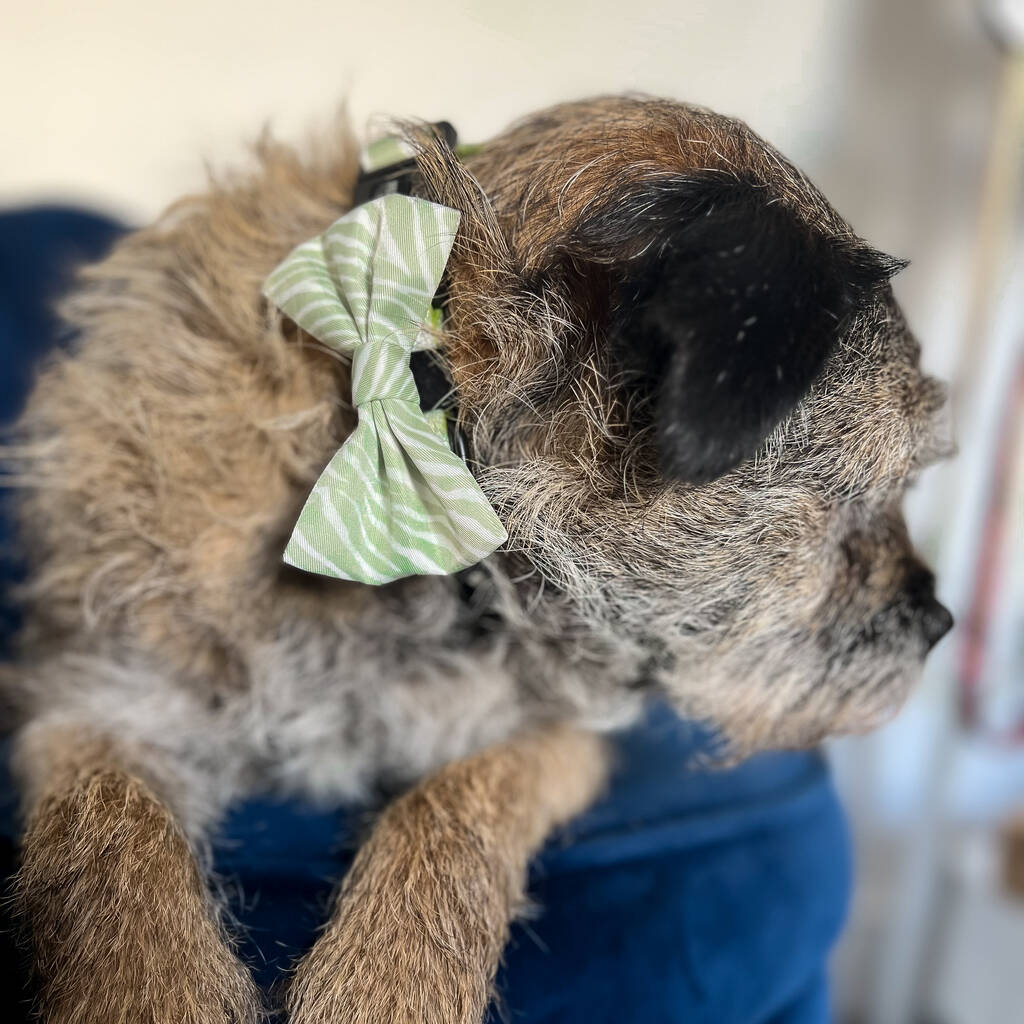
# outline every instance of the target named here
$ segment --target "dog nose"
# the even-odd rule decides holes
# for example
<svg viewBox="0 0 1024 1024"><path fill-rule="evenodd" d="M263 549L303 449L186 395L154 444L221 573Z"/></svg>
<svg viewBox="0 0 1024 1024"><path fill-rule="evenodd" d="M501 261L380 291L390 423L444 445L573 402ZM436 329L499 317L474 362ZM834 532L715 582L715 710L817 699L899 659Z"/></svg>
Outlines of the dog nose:
<svg viewBox="0 0 1024 1024"><path fill-rule="evenodd" d="M949 610L935 598L931 598L920 610L920 619L923 632L929 651L950 631L955 621Z"/></svg>
<svg viewBox="0 0 1024 1024"><path fill-rule="evenodd" d="M934 575L927 569L921 566L911 574L905 585L905 592L913 610L914 616L920 627L929 651L947 634L954 624L953 617L949 610L936 599L934 592Z"/></svg>

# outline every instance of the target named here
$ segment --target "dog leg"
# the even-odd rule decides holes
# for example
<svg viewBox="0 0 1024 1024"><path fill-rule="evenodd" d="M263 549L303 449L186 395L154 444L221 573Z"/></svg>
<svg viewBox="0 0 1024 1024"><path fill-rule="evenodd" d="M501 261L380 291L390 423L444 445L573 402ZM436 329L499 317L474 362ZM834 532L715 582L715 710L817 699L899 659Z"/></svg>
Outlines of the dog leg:
<svg viewBox="0 0 1024 1024"><path fill-rule="evenodd" d="M584 810L606 779L604 743L595 736L561 727L523 736L446 767L386 808L344 882L333 920L297 971L289 996L292 1024L478 1024L484 1013L512 914L522 897L528 862L552 828Z"/></svg>
<svg viewBox="0 0 1024 1024"><path fill-rule="evenodd" d="M247 971L229 950L185 834L169 808L112 743L73 728L34 728L19 741L18 759L29 790L29 815L15 891L16 910L30 933L38 982L41 1019L49 1024L241 1024L259 1017L257 991Z"/></svg>

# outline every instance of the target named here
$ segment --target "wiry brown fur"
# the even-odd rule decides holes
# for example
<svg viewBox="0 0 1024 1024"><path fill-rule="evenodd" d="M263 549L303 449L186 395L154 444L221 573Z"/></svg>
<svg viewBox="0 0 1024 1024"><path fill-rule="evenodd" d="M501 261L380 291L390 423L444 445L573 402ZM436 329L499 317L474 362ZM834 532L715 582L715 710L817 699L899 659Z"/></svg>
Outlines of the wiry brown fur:
<svg viewBox="0 0 1024 1024"><path fill-rule="evenodd" d="M23 746L22 756L37 759L35 778L43 781L27 823L16 898L23 921L30 931L39 983L39 1007L45 1020L82 1024L253 1024L261 1015L259 997L247 971L229 949L187 841L173 815L141 779L146 769L126 765L123 756L108 742L79 732L51 733L47 750L32 742Z"/></svg>
<svg viewBox="0 0 1024 1024"><path fill-rule="evenodd" d="M833 359L797 411L770 436L753 460L701 489L667 483L658 471L650 436L635 429L607 351L595 338L593 284L579 268L602 259L622 267L650 242L642 235L609 239L601 252L580 236L580 222L636 184L680 169L744 174L829 237L849 241L855 235L805 177L741 123L702 110L642 99L610 98L558 107L509 131L469 163L469 174L437 148L425 158L428 196L475 212L455 254L448 353L481 466L479 477L512 534L508 549L524 552L527 565L581 609L589 632L599 623L631 637L655 638L668 647L677 669L663 676L668 691L687 713L715 721L736 751L812 743L828 732L867 727L899 706L916 652L858 667L839 655L832 666L845 677L829 683L818 637L827 633L838 656L844 631L855 631L895 588L913 560L899 508L908 480L948 449L937 419L945 399L944 387L919 372L919 349L887 287L858 311ZM853 561L848 537L859 538Z"/></svg>
<svg viewBox="0 0 1024 1024"><path fill-rule="evenodd" d="M334 919L299 968L290 995L291 1020L297 1024L331 1021L366 1024L384 1020L398 1024L474 1024L483 1016L512 913L522 901L527 862L549 831L584 809L603 782L605 763L600 743L593 735L557 730L515 739L448 766L385 809L345 880ZM392 971L381 972L381 963L393 963Z"/></svg>
<svg viewBox="0 0 1024 1024"><path fill-rule="evenodd" d="M289 249L347 209L355 170L354 147L343 137L328 154L310 164L268 141L258 147L263 174L214 187L208 195L175 203L154 227L127 237L101 265L83 270L80 290L65 304L64 315L87 332L74 357L58 357L43 374L21 428L32 444L14 484L26 484L23 535L34 570L27 597L39 611L29 624L28 644L38 629L48 638L119 635L174 665L174 675L221 687L238 678L238 626L225 620L239 591L258 592L255 606L280 582L275 544L286 533L303 489L346 426L337 396L344 391L343 367L312 345L288 342L278 323L269 322L258 293L268 271Z"/></svg>
<svg viewBox="0 0 1024 1024"><path fill-rule="evenodd" d="M264 305L261 282L292 246L320 232L348 208L356 167L349 135L309 159L264 141L256 174L222 181L121 242L104 262L88 270L64 310L82 336L43 371L8 457L32 572L24 596L29 615L6 691L27 724L18 743L31 814L21 892L28 917L56 948L39 959L53 991L86 993L74 956L87 940L116 958L125 947L99 909L62 928L71 910L40 895L43 879L65 876L110 820L114 792L125 802L125 847L165 859L168 875L141 880L154 904L189 921L220 951L179 832L198 839L230 800L263 787L335 801L426 781L387 811L348 884L340 913L300 973L293 1001L301 1024L332 1020L449 1019L478 1018L526 859L550 826L583 804L597 782L575 731L549 731L555 722L596 730L629 721L652 692L719 727L731 753L813 742L827 732L868 726L898 705L924 653L924 640L886 608L916 565L898 507L907 480L942 449L934 423L943 392L919 372L916 346L887 287L875 289L856 311L819 379L751 459L703 487L666 480L659 470L643 398L629 389L606 344L612 278L629 274L653 242L644 231L607 232L600 214L642 184L691 173L742 176L820 235L849 246L862 244L804 177L742 124L699 109L654 100L610 98L556 108L525 120L463 163L422 135L420 192L463 212L449 273L443 343L477 477L510 533L509 544L469 573L470 599L455 578L415 578L377 589L304 577L282 566L279 553L310 485L352 425L346 365ZM111 744L81 781L53 790L47 761L25 750L58 751L69 728L130 743L136 758L126 770ZM102 903L120 882L125 859L90 859L80 898ZM543 804L559 757L576 757L581 781L559 810ZM514 739L553 745L546 771L522 770ZM227 967L203 983L229 1006L238 991ZM125 968L109 997L135 1006L137 974ZM357 955L397 941L392 960ZM453 981L439 948L463 958ZM432 849L444 875L418 872Z"/></svg>

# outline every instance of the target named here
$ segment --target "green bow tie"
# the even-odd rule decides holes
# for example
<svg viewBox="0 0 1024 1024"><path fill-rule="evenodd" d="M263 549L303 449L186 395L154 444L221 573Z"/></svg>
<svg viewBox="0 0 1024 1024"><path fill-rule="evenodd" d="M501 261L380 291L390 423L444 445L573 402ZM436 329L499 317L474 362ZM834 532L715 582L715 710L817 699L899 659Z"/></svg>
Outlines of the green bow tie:
<svg viewBox="0 0 1024 1024"><path fill-rule="evenodd" d="M304 505L284 555L285 561L303 570L376 585L416 574L450 574L476 563L507 539L507 534L470 471L448 445L444 413L423 414L410 365L410 352L435 347L435 338L423 326L430 321L431 303L451 251L460 218L459 212L410 196L390 194L355 208L318 237L296 248L265 282L263 294L306 332L352 359L352 397L359 423L327 466Z"/></svg>

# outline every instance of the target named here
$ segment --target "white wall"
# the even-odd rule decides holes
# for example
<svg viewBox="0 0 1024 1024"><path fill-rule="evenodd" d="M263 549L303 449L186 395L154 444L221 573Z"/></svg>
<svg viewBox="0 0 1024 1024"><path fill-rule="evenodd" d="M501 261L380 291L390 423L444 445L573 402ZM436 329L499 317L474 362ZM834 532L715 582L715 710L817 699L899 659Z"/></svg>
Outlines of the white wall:
<svg viewBox="0 0 1024 1024"><path fill-rule="evenodd" d="M456 0L273 0L161 0L0 0L0 93L4 98L4 126L0 141L0 203L68 196L105 204L135 219L149 218L182 191L201 182L203 156L219 161L238 152L240 139L252 137L268 118L289 139L326 118L347 95L358 126L371 114L449 117L467 140L484 138L523 113L554 101L599 92L640 89L705 103L741 115L786 148L808 150L826 126L834 91L835 41L848 15L849 0L656 0L642 4L608 0L563 0L461 3Z"/></svg>

